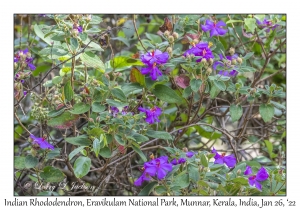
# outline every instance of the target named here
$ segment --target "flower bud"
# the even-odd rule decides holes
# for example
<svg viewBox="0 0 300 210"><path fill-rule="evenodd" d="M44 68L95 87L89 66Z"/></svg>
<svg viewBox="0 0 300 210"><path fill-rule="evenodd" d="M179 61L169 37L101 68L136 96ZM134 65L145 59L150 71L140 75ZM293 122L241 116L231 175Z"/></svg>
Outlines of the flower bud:
<svg viewBox="0 0 300 210"><path fill-rule="evenodd" d="M36 150L32 148L30 151L31 154L34 158L36 156L37 152Z"/></svg>
<svg viewBox="0 0 300 210"><path fill-rule="evenodd" d="M237 63L236 59L232 59L231 63L234 65L238 64Z"/></svg>
<svg viewBox="0 0 300 210"><path fill-rule="evenodd" d="M178 33L177 32L173 32L172 36L173 36L176 41L178 38Z"/></svg>
<svg viewBox="0 0 300 210"><path fill-rule="evenodd" d="M202 58L201 63L206 64L207 62L206 58Z"/></svg>
<svg viewBox="0 0 300 210"><path fill-rule="evenodd" d="M231 47L229 50L229 52L232 56L235 52L235 49Z"/></svg>
<svg viewBox="0 0 300 210"><path fill-rule="evenodd" d="M209 64L212 65L214 61L211 57L209 60Z"/></svg>
<svg viewBox="0 0 300 210"><path fill-rule="evenodd" d="M193 39L193 41L192 42L196 44L200 43L199 42L199 40L197 39Z"/></svg>
<svg viewBox="0 0 300 210"><path fill-rule="evenodd" d="M86 19L88 21L90 21L92 18L91 14L90 16L89 14Z"/></svg>
<svg viewBox="0 0 300 210"><path fill-rule="evenodd" d="M237 171L238 176L241 172L241 170L239 168Z"/></svg>
<svg viewBox="0 0 300 210"><path fill-rule="evenodd" d="M212 68L209 67L209 69L208 67L206 71L207 73L209 76L212 72Z"/></svg>
<svg viewBox="0 0 300 210"><path fill-rule="evenodd" d="M164 36L168 38L170 34L170 33L167 29L164 33Z"/></svg>
<svg viewBox="0 0 300 210"><path fill-rule="evenodd" d="M172 54L172 49L173 48L169 47L165 50L170 54Z"/></svg>
<svg viewBox="0 0 300 210"><path fill-rule="evenodd" d="M174 37L173 36L169 36L169 38L168 38L170 43L173 43L174 41Z"/></svg>
<svg viewBox="0 0 300 210"><path fill-rule="evenodd" d="M99 115L96 119L96 122L100 122L101 118L100 120L100 116Z"/></svg>
<svg viewBox="0 0 300 210"><path fill-rule="evenodd" d="M18 65L15 61L14 65L14 69L17 69Z"/></svg>
<svg viewBox="0 0 300 210"><path fill-rule="evenodd" d="M238 57L237 60L237 62L241 64L243 62L242 58Z"/></svg>
<svg viewBox="0 0 300 210"><path fill-rule="evenodd" d="M89 118L88 121L90 122L94 122L94 119L93 118Z"/></svg>
<svg viewBox="0 0 300 210"><path fill-rule="evenodd" d="M182 150L184 151L182 152L188 152L188 148L186 147L185 146Z"/></svg>

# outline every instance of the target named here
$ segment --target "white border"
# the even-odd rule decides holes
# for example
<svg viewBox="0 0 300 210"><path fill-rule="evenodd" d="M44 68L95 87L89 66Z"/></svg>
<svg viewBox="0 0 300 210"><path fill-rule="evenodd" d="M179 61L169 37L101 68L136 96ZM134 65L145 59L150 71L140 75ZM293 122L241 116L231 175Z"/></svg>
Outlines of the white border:
<svg viewBox="0 0 300 210"><path fill-rule="evenodd" d="M43 13L90 13L117 14L122 13L126 14L131 13L166 13L170 14L177 13L195 13L193 14L205 13L287 13L287 38L288 52L287 67L288 71L287 78L288 99L287 106L287 116L288 122L287 137L288 141L287 146L287 176L287 197L282 197L282 199L297 200L297 207L292 209L296 209L300 207L299 192L299 181L300 167L298 163L299 141L298 123L299 117L298 97L299 93L297 86L299 83L299 34L299 17L298 6L292 1L284 1L280 0L266 1L259 0L243 1L238 0L224 1L217 0L209 1L190 0L188 1L135 0L87 1L63 1L59 0L45 1L38 1L26 0L24 1L11 1L2 3L1 8L1 46L1 76L0 89L2 94L0 130L1 128L1 164L0 193L1 197L0 206L4 206L4 198L13 200L13 183L12 179L13 167L13 158L12 154L13 146L13 77L12 69L13 49L13 13L34 13L38 14ZM192 200L212 200L214 197L191 197ZM280 197L262 197L267 200L278 200ZM86 197L70 197L74 200L86 200ZM18 197L19 200L28 200L30 197ZM156 197L142 197L143 200L153 199ZM138 208L149 209L154 207L135 207ZM118 200L123 200L127 197L117 197ZM215 197L219 199L226 200L226 197ZM189 207L193 209L205 208L203 207ZM94 200L100 200L100 197L93 197ZM262 209L271 209L275 207L266 207ZM67 200L67 197L62 197L61 200ZM3 207L6 209L11 209L14 207ZM32 209L32 207L21 207L27 209ZM218 207L228 209L233 207ZM97 207L95 208L108 209L104 207ZM175 197L178 201L182 197ZM260 201L261 197L254 197ZM72 207L72 209L80 209L77 207ZM127 209L133 207L121 207ZM52 207L41 207L49 209ZM239 196L233 199L239 199ZM174 207L166 207L170 209Z"/></svg>

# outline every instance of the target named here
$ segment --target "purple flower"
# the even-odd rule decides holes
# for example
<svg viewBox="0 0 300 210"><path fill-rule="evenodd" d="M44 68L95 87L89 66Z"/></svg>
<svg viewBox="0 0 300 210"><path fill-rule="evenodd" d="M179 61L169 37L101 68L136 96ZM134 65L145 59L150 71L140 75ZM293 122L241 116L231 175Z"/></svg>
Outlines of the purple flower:
<svg viewBox="0 0 300 210"><path fill-rule="evenodd" d="M178 161L175 157L171 162L172 165L184 164L186 161L186 159L184 158L179 158Z"/></svg>
<svg viewBox="0 0 300 210"><path fill-rule="evenodd" d="M260 182L264 181L268 179L269 175L267 171L264 167L261 167L258 171L256 175L253 175L253 174L252 170L250 166L247 166L245 171L244 174L245 175L251 175L248 178L249 185L254 186L260 191L262 191L262 187Z"/></svg>
<svg viewBox="0 0 300 210"><path fill-rule="evenodd" d="M130 107L126 106L122 109L122 112L121 110L122 115L126 115L128 111L128 108Z"/></svg>
<svg viewBox="0 0 300 210"><path fill-rule="evenodd" d="M214 57L209 47L209 44L204 42L201 42L196 45L192 45L194 46L188 50L183 54L185 57L189 55L194 54L195 56L199 56L203 57L195 61L200 62L201 62L202 58L206 58L204 59L209 60L210 58L214 58Z"/></svg>
<svg viewBox="0 0 300 210"><path fill-rule="evenodd" d="M267 20L266 18L262 21L261 21L257 19L256 22L259 26L261 28L267 28L266 31L266 32L270 32L270 29L274 30L280 25L276 24L272 24L274 23L270 20Z"/></svg>
<svg viewBox="0 0 300 210"><path fill-rule="evenodd" d="M188 151L186 154L187 157L189 158L193 157L193 156L195 153L191 151Z"/></svg>
<svg viewBox="0 0 300 210"><path fill-rule="evenodd" d="M208 19L207 18L205 25L201 25L202 30L205 32L210 31L210 37L215 36L222 36L226 34L227 30L222 28L223 26L227 26L226 25L222 20L218 22L214 21L214 22Z"/></svg>
<svg viewBox="0 0 300 210"><path fill-rule="evenodd" d="M144 172L134 183L135 186L141 186L144 181L150 181L151 178L150 175Z"/></svg>
<svg viewBox="0 0 300 210"><path fill-rule="evenodd" d="M178 164L182 164L186 162L186 159L184 158L179 158L178 160Z"/></svg>
<svg viewBox="0 0 300 210"><path fill-rule="evenodd" d="M14 62L18 62L21 61L21 62L26 64L31 70L35 70L37 68L33 65L32 61L33 63L33 58L31 57L29 52L27 48L24 50L20 50L16 55L15 53Z"/></svg>
<svg viewBox="0 0 300 210"><path fill-rule="evenodd" d="M157 67L155 62L152 66L148 66L144 67L141 68L141 72L143 75L148 74L150 74L152 80L158 80L156 79L160 76L162 76L162 73Z"/></svg>
<svg viewBox="0 0 300 210"><path fill-rule="evenodd" d="M111 114L112 112L113 117L116 117L119 112L119 109L116 107L113 106L109 109L111 109Z"/></svg>
<svg viewBox="0 0 300 210"><path fill-rule="evenodd" d="M224 68L224 70L221 70L217 73L220 75L231 77L235 77L238 73L237 71L233 69L228 71L226 70L225 69L226 68L230 68L232 67L228 64L229 63L225 61L225 65L222 61L221 63L222 60L226 60L232 62L230 61L234 60L238 58L238 55L236 54L228 56L227 55L225 59L221 53L220 55L219 55L221 61L217 61L213 64L213 69L216 70L217 70L217 67L220 66L219 69L220 67Z"/></svg>
<svg viewBox="0 0 300 210"><path fill-rule="evenodd" d="M83 31L83 30L82 26L79 25L75 23L74 25L73 23L73 29L78 31L78 33L82 33Z"/></svg>
<svg viewBox="0 0 300 210"><path fill-rule="evenodd" d="M164 178L167 174L168 172L172 170L172 164L168 163L168 158L167 156L164 156L157 158L151 161L147 162L144 164L145 168L145 171L143 171L147 173L151 176L155 176L157 173L157 178L160 180Z"/></svg>
<svg viewBox="0 0 300 210"><path fill-rule="evenodd" d="M23 91L24 96L28 95L27 94L27 91Z"/></svg>
<svg viewBox="0 0 300 210"><path fill-rule="evenodd" d="M212 152L212 153L216 154L215 155L214 157L215 159L214 163L217 164L223 164L225 163L229 168L230 166L230 168L235 166L236 164L236 159L233 154L231 155L225 156L225 153L223 153L220 155L213 147Z"/></svg>
<svg viewBox="0 0 300 210"><path fill-rule="evenodd" d="M169 54L166 52L162 53L160 50L156 49L155 51L147 52L146 54L142 54L140 58L142 62L146 65L151 66L153 66L154 63L158 64L162 64L166 63L169 58Z"/></svg>
<svg viewBox="0 0 300 210"><path fill-rule="evenodd" d="M40 138L36 137L32 134L30 134L30 138L34 141L31 143L39 145L40 148L43 149L47 149L54 150L54 146L47 142L44 138Z"/></svg>
<svg viewBox="0 0 300 210"><path fill-rule="evenodd" d="M156 122L160 122L159 118L158 118L161 113L162 113L160 108L156 106L150 109L147 109L140 107L139 106L138 110L145 113L146 114L146 118L145 121L150 124L152 124Z"/></svg>

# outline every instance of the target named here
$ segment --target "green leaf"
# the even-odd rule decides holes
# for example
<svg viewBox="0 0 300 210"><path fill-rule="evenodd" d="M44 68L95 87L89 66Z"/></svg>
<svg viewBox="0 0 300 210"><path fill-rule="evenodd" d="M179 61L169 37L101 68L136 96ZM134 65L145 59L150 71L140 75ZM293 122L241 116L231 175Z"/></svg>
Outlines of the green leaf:
<svg viewBox="0 0 300 210"><path fill-rule="evenodd" d="M274 111L275 113L274 107L270 104L261 104L259 108L259 112L264 121L267 122L271 121L271 120L274 115Z"/></svg>
<svg viewBox="0 0 300 210"><path fill-rule="evenodd" d="M167 86L161 84L157 84L159 85L156 85L153 91L153 94L158 98L163 101L170 103L175 103L180 104L184 102L184 99L178 95L175 91Z"/></svg>
<svg viewBox="0 0 300 210"><path fill-rule="evenodd" d="M236 69L238 71L243 73L244 72L254 72L257 70L255 68L248 66L240 66L240 67Z"/></svg>
<svg viewBox="0 0 300 210"><path fill-rule="evenodd" d="M79 103L78 103L74 105L72 110L69 110L70 113L75 114L82 114L90 110L90 106L91 105L81 102Z"/></svg>
<svg viewBox="0 0 300 210"><path fill-rule="evenodd" d="M123 84L122 89L123 91L126 96L127 96L133 93L134 94L136 92L141 92L143 87L140 84L136 83L129 83L128 85L128 83L124 85Z"/></svg>
<svg viewBox="0 0 300 210"><path fill-rule="evenodd" d="M199 89L202 83L202 82L199 78L198 80L193 78L190 82L191 90L192 88L193 92L198 92Z"/></svg>
<svg viewBox="0 0 300 210"><path fill-rule="evenodd" d="M55 76L54 78L53 76L52 82L55 86L56 85L60 83L62 81L62 77L60 76Z"/></svg>
<svg viewBox="0 0 300 210"><path fill-rule="evenodd" d="M100 151L100 143L99 139L95 138L97 139L94 139L93 144L93 150L95 153L95 154L97 158Z"/></svg>
<svg viewBox="0 0 300 210"><path fill-rule="evenodd" d="M233 122L234 122L238 120L239 120L243 113L243 109L242 109L241 105L236 105L232 104L230 107L230 113L232 121Z"/></svg>
<svg viewBox="0 0 300 210"><path fill-rule="evenodd" d="M270 101L271 105L272 104L277 108L282 110L286 110L286 107L283 105L274 101Z"/></svg>
<svg viewBox="0 0 300 210"><path fill-rule="evenodd" d="M270 141L266 140L264 140L265 143L270 157L272 158L273 152L273 145Z"/></svg>
<svg viewBox="0 0 300 210"><path fill-rule="evenodd" d="M137 143L141 143L149 140L149 138L141 134L133 132L132 136L131 136Z"/></svg>
<svg viewBox="0 0 300 210"><path fill-rule="evenodd" d="M79 147L73 150L69 155L69 160L71 161L73 157L83 150L86 146L82 146L80 147Z"/></svg>
<svg viewBox="0 0 300 210"><path fill-rule="evenodd" d="M201 158L200 161L201 159L201 164L206 167L208 167L208 160L205 154L202 153L200 157Z"/></svg>
<svg viewBox="0 0 300 210"><path fill-rule="evenodd" d="M254 52L250 52L246 54L243 58L244 62L245 61L254 55Z"/></svg>
<svg viewBox="0 0 300 210"><path fill-rule="evenodd" d="M139 145L136 145L132 144L131 146L135 152L137 152L144 162L148 161L147 160L147 159L143 152L140 150Z"/></svg>
<svg viewBox="0 0 300 210"><path fill-rule="evenodd" d="M255 161L256 161L262 164L269 164L273 162L268 158L264 156L259 156L257 157L256 157L252 160Z"/></svg>
<svg viewBox="0 0 300 210"><path fill-rule="evenodd" d="M70 127L72 124L69 123L77 119L77 115L72 115L72 114L68 112L64 112L64 113L58 116L51 119L47 122L48 126L55 127L59 127L63 126Z"/></svg>
<svg viewBox="0 0 300 210"><path fill-rule="evenodd" d="M123 107L128 106L128 103L125 103L117 101L110 99L106 99L106 102L111 106L119 107Z"/></svg>
<svg viewBox="0 0 300 210"><path fill-rule="evenodd" d="M56 59L62 56L64 56L68 54L68 51L64 48L62 46L58 46L54 45L55 46L47 47L46 47L39 51L39 54L45 56L46 56L50 59Z"/></svg>
<svg viewBox="0 0 300 210"><path fill-rule="evenodd" d="M91 163L91 159L87 157L79 156L81 157L77 158L74 164L74 171L75 175L77 178L81 178L87 174L88 174L88 173L90 169Z"/></svg>
<svg viewBox="0 0 300 210"><path fill-rule="evenodd" d="M247 185L245 186L249 185L248 182L248 180L246 178L242 177L238 177L236 178L235 178L231 181L234 183L238 183L243 185Z"/></svg>
<svg viewBox="0 0 300 210"><path fill-rule="evenodd" d="M214 85L213 85L210 90L210 95L211 99L213 99L219 94L221 90Z"/></svg>
<svg viewBox="0 0 300 210"><path fill-rule="evenodd" d="M78 41L77 39L72 37L70 40L71 51L72 50L73 52L77 52L76 51L78 47L79 46Z"/></svg>
<svg viewBox="0 0 300 210"><path fill-rule="evenodd" d="M91 143L91 141L89 140L87 135L79 135L81 136L73 137L69 137L65 139L68 143L75 145L84 146L89 146Z"/></svg>
<svg viewBox="0 0 300 210"><path fill-rule="evenodd" d="M105 158L110 158L111 156L111 152L109 148L107 147L105 147L99 150L101 151L99 152L100 156L104 157Z"/></svg>
<svg viewBox="0 0 300 210"><path fill-rule="evenodd" d="M111 67L115 69L120 68L134 66L132 65L138 66L142 66L144 65L141 61L137 60L134 59L129 57L123 56L119 56L117 57L116 57L110 61L110 63Z"/></svg>
<svg viewBox="0 0 300 210"><path fill-rule="evenodd" d="M191 95L192 91L191 87L189 85L188 87L184 89L182 96L185 98L187 98Z"/></svg>
<svg viewBox="0 0 300 210"><path fill-rule="evenodd" d="M14 168L19 169L24 169L25 167L25 159L26 159L25 157L15 156L14 159Z"/></svg>
<svg viewBox="0 0 300 210"><path fill-rule="evenodd" d="M115 140L121 145L125 146L125 142L122 137L123 136L121 136L117 134L115 136Z"/></svg>
<svg viewBox="0 0 300 210"><path fill-rule="evenodd" d="M113 88L111 92L113 96L121 100L122 101L126 101L127 100L125 95L122 90L118 88Z"/></svg>
<svg viewBox="0 0 300 210"><path fill-rule="evenodd" d="M44 26L40 25L42 26L40 26L36 24L34 26L34 31L38 37L42 39L44 41L49 45L51 46L52 44L52 39L51 41L50 37L46 37L45 39L45 33L43 33L43 31L39 28Z"/></svg>
<svg viewBox="0 0 300 210"><path fill-rule="evenodd" d="M50 166L46 166L43 170L44 171L40 173L40 177L46 181L47 182L60 182L65 178L65 174L64 176L63 172L56 168Z"/></svg>
<svg viewBox="0 0 300 210"><path fill-rule="evenodd" d="M151 193L154 188L158 183L159 182L153 181L155 182L151 182L148 184L142 189L138 195L141 196L147 196Z"/></svg>
<svg viewBox="0 0 300 210"><path fill-rule="evenodd" d="M123 37L114 37L109 39L114 40L118 40L122 42L128 47L130 47L130 43L129 40Z"/></svg>
<svg viewBox="0 0 300 210"><path fill-rule="evenodd" d="M184 172L180 174L175 177L174 182L172 182L172 186L179 186L181 189L184 188L188 187L190 183L189 180L189 174L187 174L184 170Z"/></svg>
<svg viewBox="0 0 300 210"><path fill-rule="evenodd" d="M100 24L102 22L102 18L96 15L92 15L92 20L91 18L90 24Z"/></svg>
<svg viewBox="0 0 300 210"><path fill-rule="evenodd" d="M70 80L65 84L64 88L64 92L65 98L68 100L66 101L71 101L73 99L74 95L74 93L71 85L71 81Z"/></svg>
<svg viewBox="0 0 300 210"><path fill-rule="evenodd" d="M48 117L52 118L58 116L62 114L65 110L63 107L62 109L61 109L57 111L58 110L53 110L48 113Z"/></svg>
<svg viewBox="0 0 300 210"><path fill-rule="evenodd" d="M59 156L60 154L60 152L61 148L55 148L55 149L48 152L46 158L47 160L52 159L55 157Z"/></svg>
<svg viewBox="0 0 300 210"><path fill-rule="evenodd" d="M92 104L92 112L98 112L96 113L102 112L107 108L105 106L100 104L101 103L95 102Z"/></svg>
<svg viewBox="0 0 300 210"><path fill-rule="evenodd" d="M151 137L154 138L162 139L167 140L173 140L172 136L167 132L161 131L148 130L146 133L146 135Z"/></svg>
<svg viewBox="0 0 300 210"><path fill-rule="evenodd" d="M167 192L167 189L163 186L159 186L155 187L155 192L159 195L161 195Z"/></svg>
<svg viewBox="0 0 300 210"><path fill-rule="evenodd" d="M51 66L47 65L43 65L36 67L36 68L33 72L32 70L32 75L35 77L39 75L39 74L44 72L51 68Z"/></svg>
<svg viewBox="0 0 300 210"><path fill-rule="evenodd" d="M32 156L33 155L28 155L27 157L26 155L25 162L25 167L28 168L33 168L38 164L38 160L37 158Z"/></svg>
<svg viewBox="0 0 300 210"><path fill-rule="evenodd" d="M89 51L90 52L85 52L80 55L80 57L83 63L87 65L89 67L91 67L102 70L105 70L105 66L98 56L93 53Z"/></svg>
<svg viewBox="0 0 300 210"><path fill-rule="evenodd" d="M151 44L157 44L162 42L162 40L160 36L150 33L145 33L146 37L153 43Z"/></svg>
<svg viewBox="0 0 300 210"><path fill-rule="evenodd" d="M238 22L244 22L241 20L228 20L226 23L226 24Z"/></svg>
<svg viewBox="0 0 300 210"><path fill-rule="evenodd" d="M213 80L213 83L219 90L224 91L226 90L226 86L224 82L223 81Z"/></svg>
<svg viewBox="0 0 300 210"><path fill-rule="evenodd" d="M255 30L257 26L256 24L256 20L253 18L246 18L244 19L246 32L249 32L254 33Z"/></svg>

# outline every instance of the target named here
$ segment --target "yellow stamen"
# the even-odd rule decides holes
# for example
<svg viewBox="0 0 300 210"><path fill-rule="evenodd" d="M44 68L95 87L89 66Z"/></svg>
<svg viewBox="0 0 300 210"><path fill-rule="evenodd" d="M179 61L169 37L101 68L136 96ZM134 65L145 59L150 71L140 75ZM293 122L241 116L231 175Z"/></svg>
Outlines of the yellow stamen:
<svg viewBox="0 0 300 210"><path fill-rule="evenodd" d="M208 45L209 49L212 45L213 47L213 43L211 42L209 42Z"/></svg>

